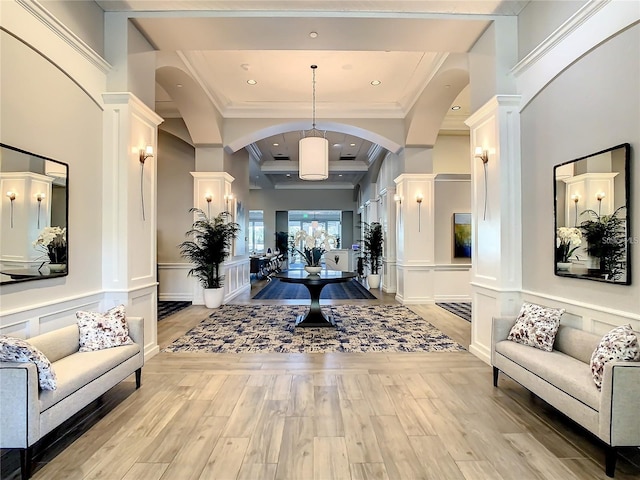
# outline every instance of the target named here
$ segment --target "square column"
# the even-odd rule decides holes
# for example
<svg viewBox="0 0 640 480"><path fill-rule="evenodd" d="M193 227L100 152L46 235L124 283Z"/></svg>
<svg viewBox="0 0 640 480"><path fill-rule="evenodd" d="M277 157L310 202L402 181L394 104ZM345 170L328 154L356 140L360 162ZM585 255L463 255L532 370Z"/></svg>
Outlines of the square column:
<svg viewBox="0 0 640 480"><path fill-rule="evenodd" d="M158 351L157 340L156 210L157 163L154 157L157 153L157 127L163 120L131 93L104 93L103 97L104 103L104 129L102 202L98 199L86 199L96 202L96 215L102 210L103 220L103 260L102 270L105 295L102 308L109 308L118 304L125 304L127 315L144 317L145 355L149 357ZM145 151L150 146L152 155L141 161L141 151Z"/></svg>
<svg viewBox="0 0 640 480"><path fill-rule="evenodd" d="M465 121L470 128L470 147L472 191L472 245L473 259L471 273L471 292L473 307L471 352L489 364L491 356L491 323L494 316L514 315L519 311L521 300L522 277L521 174L519 95L495 96ZM476 148L487 153L486 163L476 155Z"/></svg>
<svg viewBox="0 0 640 480"><path fill-rule="evenodd" d="M435 174L419 174L402 174L394 180L396 184L396 191L400 198L398 206L396 249L397 257L397 284L396 299L403 304L434 303L434 288L433 281L435 266L435 213L434 209L435 195Z"/></svg>

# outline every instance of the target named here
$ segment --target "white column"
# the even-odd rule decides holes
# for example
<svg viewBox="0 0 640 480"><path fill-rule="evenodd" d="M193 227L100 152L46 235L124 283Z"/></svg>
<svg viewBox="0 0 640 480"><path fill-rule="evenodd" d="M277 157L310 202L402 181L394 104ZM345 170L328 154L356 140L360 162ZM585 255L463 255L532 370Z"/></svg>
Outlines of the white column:
<svg viewBox="0 0 640 480"><path fill-rule="evenodd" d="M157 127L163 120L131 93L104 93L103 97L104 103L104 127L102 204L103 224L103 287L105 291L103 308L108 308L118 304L125 304L127 315L145 317L145 356L149 357L158 352L157 339L156 219L156 205L157 163L152 155L141 163L140 152L150 146L155 156L157 145ZM97 215L100 211L100 202L96 206Z"/></svg>
<svg viewBox="0 0 640 480"><path fill-rule="evenodd" d="M465 121L470 128L470 149L472 180L472 252L471 291L473 306L472 333L470 351L483 360L490 363L491 331L492 316L517 314L521 301L522 276L521 221L521 189L519 96L495 96ZM488 152L488 160L485 165L481 159L475 157L475 151L478 147Z"/></svg>
<svg viewBox="0 0 640 480"><path fill-rule="evenodd" d="M393 188L386 188L380 192L380 203L381 217L384 237L382 290L387 293L394 293L397 291L396 252L396 222L397 206L394 197L396 190Z"/></svg>
<svg viewBox="0 0 640 480"><path fill-rule="evenodd" d="M227 211L233 214L233 203L227 200L232 191L231 185L234 180L232 176L225 172L209 172L199 171L190 173L194 178L194 196L193 203L194 207L200 209L210 218L214 218L222 212ZM192 303L195 305L204 305L203 289L196 278L192 279L193 284L193 296ZM227 299L229 294L229 279L225 278L224 286L225 290L225 299ZM226 278L228 276L227 272L224 272ZM194 220L198 215L194 214Z"/></svg>
<svg viewBox="0 0 640 480"><path fill-rule="evenodd" d="M398 206L397 237L397 284L396 299L403 304L428 303L434 303L434 288L433 281L435 265L435 237L434 233L435 219L434 205L435 199L435 174L401 174L395 180L397 193L400 197L401 201ZM421 198L421 202L416 201Z"/></svg>

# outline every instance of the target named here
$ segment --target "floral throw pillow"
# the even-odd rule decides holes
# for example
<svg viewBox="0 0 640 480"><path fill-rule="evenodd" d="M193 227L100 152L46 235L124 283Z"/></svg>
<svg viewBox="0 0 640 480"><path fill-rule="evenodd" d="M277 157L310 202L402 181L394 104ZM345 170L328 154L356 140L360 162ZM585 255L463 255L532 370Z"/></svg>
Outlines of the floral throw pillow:
<svg viewBox="0 0 640 480"><path fill-rule="evenodd" d="M559 326L561 317L566 309L550 308L530 303L524 302L514 325L511 329L507 339L515 342L550 352L552 349Z"/></svg>
<svg viewBox="0 0 640 480"><path fill-rule="evenodd" d="M594 381L598 389L601 389L605 363L618 360L635 361L640 360L640 349L637 337L633 331L631 325L627 324L613 329L604 336L592 355L590 363Z"/></svg>
<svg viewBox="0 0 640 480"><path fill-rule="evenodd" d="M129 331L125 316L124 305L120 305L111 309L104 313L81 311L76 312L76 317L80 335L79 341L80 345L79 352L85 352L95 351L134 343L129 336Z"/></svg>
<svg viewBox="0 0 640 480"><path fill-rule="evenodd" d="M47 357L38 349L26 341L18 338L2 335L0 335L0 361L11 362L19 362L23 363L30 362L35 363L38 373L39 386L43 390L56 390L56 376L51 364Z"/></svg>

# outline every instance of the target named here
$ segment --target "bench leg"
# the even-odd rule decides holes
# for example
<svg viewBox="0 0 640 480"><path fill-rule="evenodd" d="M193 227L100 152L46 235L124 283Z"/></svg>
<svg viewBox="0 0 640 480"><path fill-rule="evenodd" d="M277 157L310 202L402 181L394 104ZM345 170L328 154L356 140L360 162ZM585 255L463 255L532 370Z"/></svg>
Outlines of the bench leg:
<svg viewBox="0 0 640 480"><path fill-rule="evenodd" d="M607 446L606 452L605 463L605 471L607 476L613 478L614 476L617 459L617 447Z"/></svg>
<svg viewBox="0 0 640 480"><path fill-rule="evenodd" d="M139 389L141 385L141 374L142 370L141 368L136 370L135 375L136 385L136 389Z"/></svg>
<svg viewBox="0 0 640 480"><path fill-rule="evenodd" d="M499 370L497 367L493 367L493 386L496 387L498 386L498 380Z"/></svg>
<svg viewBox="0 0 640 480"><path fill-rule="evenodd" d="M24 449L20 449L20 456L21 476L22 480L27 480L31 478L32 458L33 450L31 446Z"/></svg>

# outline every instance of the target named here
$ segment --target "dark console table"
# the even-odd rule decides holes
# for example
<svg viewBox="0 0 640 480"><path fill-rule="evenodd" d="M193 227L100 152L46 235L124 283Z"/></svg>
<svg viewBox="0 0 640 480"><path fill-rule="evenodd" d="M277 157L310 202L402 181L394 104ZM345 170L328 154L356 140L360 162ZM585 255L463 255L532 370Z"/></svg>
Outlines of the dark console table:
<svg viewBox="0 0 640 480"><path fill-rule="evenodd" d="M291 270L276 275L275 277L286 283L304 284L309 291L311 298L311 302L310 309L307 314L298 316L296 320L296 327L334 327L335 323L332 317L324 314L321 310L319 301L321 291L325 285L332 283L340 283L349 281L356 276L356 272L322 271L316 275L311 275L303 270Z"/></svg>

